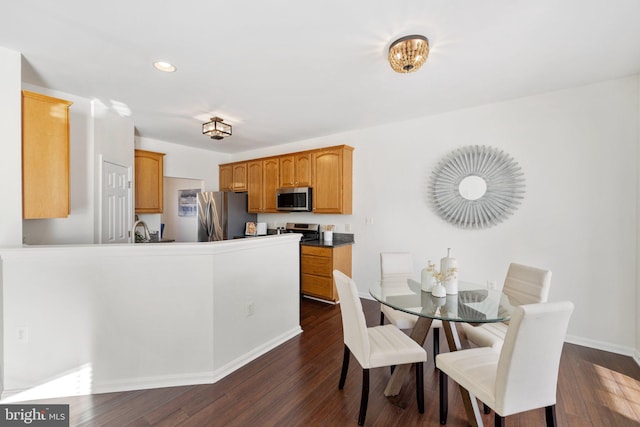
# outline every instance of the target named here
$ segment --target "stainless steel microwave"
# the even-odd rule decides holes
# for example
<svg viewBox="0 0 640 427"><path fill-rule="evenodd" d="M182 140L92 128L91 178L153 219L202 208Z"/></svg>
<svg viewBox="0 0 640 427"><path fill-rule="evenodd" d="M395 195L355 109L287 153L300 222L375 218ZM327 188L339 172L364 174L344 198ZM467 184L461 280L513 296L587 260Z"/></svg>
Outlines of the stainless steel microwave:
<svg viewBox="0 0 640 427"><path fill-rule="evenodd" d="M277 210L284 211L312 211L312 188L306 187L300 188L281 188L276 190L276 204Z"/></svg>

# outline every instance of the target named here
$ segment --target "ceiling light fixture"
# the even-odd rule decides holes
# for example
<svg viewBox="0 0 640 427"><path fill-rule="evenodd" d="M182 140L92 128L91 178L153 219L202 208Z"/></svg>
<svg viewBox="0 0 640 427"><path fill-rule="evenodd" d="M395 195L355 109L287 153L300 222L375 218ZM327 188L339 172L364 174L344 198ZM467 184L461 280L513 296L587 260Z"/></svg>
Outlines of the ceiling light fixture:
<svg viewBox="0 0 640 427"><path fill-rule="evenodd" d="M202 133L207 135L216 140L222 140L224 137L232 135L232 126L226 123L224 123L222 118L218 117L212 117L210 122L204 123L202 126Z"/></svg>
<svg viewBox="0 0 640 427"><path fill-rule="evenodd" d="M409 35L401 38L395 41L390 45L388 57L390 64L393 70L399 73L408 73L416 71L425 63L429 53L429 43L426 37L419 35Z"/></svg>
<svg viewBox="0 0 640 427"><path fill-rule="evenodd" d="M171 73L176 71L176 67L172 64L168 62L162 61L158 61L153 63L154 68L155 68L160 71Z"/></svg>

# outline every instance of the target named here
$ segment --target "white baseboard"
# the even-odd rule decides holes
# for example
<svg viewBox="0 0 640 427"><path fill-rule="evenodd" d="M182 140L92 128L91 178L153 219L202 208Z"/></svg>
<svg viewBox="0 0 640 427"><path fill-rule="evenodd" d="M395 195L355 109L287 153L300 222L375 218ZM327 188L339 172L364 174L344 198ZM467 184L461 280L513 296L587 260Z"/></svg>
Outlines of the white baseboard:
<svg viewBox="0 0 640 427"><path fill-rule="evenodd" d="M237 358L223 366L215 370L213 374L213 382L216 382L264 354L303 332L301 328L299 326L273 339L245 354Z"/></svg>
<svg viewBox="0 0 640 427"><path fill-rule="evenodd" d="M635 351L632 347L621 346L605 342L579 337L572 335L567 335L565 339L566 342L587 347L609 352L627 356L633 356Z"/></svg>
<svg viewBox="0 0 640 427"><path fill-rule="evenodd" d="M92 382L85 387L60 387L60 382L68 385L70 378L75 385L83 380L83 367L68 372L42 385L27 389L21 389L3 390L0 396L0 403L8 403L85 395L169 387L206 384L214 383L302 332L301 327L297 326L291 330L269 341L216 370L196 373L189 373L174 375L167 375L148 377L129 378L120 380Z"/></svg>

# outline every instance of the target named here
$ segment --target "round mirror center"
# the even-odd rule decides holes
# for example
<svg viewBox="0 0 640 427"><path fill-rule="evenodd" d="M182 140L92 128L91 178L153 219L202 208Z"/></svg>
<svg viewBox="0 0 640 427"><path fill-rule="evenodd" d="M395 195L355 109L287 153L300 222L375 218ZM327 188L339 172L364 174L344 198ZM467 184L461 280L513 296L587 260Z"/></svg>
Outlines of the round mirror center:
<svg viewBox="0 0 640 427"><path fill-rule="evenodd" d="M479 176L475 175L470 175L461 180L460 184L458 189L460 194L464 199L469 200L476 200L482 197L486 193L487 189L487 185L485 180Z"/></svg>

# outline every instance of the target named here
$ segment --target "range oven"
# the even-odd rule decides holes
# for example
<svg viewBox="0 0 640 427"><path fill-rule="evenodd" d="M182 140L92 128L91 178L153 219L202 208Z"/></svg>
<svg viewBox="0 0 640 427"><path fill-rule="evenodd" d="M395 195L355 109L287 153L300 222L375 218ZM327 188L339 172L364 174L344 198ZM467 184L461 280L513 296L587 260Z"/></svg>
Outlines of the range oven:
<svg viewBox="0 0 640 427"><path fill-rule="evenodd" d="M320 224L294 223L286 223L285 232L290 233L298 233L302 234L301 241L319 240L320 235L319 232Z"/></svg>

